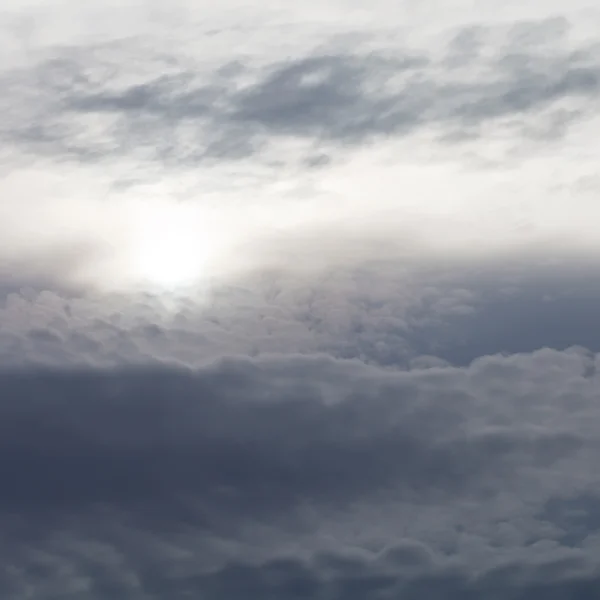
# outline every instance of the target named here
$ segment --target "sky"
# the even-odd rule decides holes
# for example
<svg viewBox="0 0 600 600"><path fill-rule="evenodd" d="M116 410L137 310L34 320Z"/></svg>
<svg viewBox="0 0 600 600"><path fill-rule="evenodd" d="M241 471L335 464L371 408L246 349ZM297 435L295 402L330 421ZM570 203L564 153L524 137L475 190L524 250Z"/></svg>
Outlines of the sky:
<svg viewBox="0 0 600 600"><path fill-rule="evenodd" d="M234 600L250 598L359 600L586 600L600 595L600 485L596 472L600 440L600 259L597 153L600 149L600 11L593 0L506 1L308 0L304 2L4 0L0 12L0 594L4 600Z"/></svg>

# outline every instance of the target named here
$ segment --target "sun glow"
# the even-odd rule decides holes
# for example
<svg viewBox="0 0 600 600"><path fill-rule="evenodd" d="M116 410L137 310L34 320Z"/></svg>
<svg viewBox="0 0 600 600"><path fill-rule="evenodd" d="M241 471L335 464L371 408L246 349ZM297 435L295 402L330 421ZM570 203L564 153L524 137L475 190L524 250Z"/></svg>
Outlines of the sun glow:
<svg viewBox="0 0 600 600"><path fill-rule="evenodd" d="M136 216L131 247L131 268L134 279L143 285L168 289L184 287L193 285L208 277L219 245L215 229L204 215L193 207L166 204L146 207L144 211Z"/></svg>

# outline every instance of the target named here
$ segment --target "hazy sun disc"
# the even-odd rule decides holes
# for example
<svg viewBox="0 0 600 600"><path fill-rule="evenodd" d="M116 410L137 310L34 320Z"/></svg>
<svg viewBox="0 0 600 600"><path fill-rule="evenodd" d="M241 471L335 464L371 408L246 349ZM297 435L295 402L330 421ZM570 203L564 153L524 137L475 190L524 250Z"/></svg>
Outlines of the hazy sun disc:
<svg viewBox="0 0 600 600"><path fill-rule="evenodd" d="M167 205L162 207L155 206L137 217L131 251L132 275L138 283L155 287L174 288L196 284L208 275L210 263L214 256L217 245L214 238L215 232L204 222L199 214L184 207Z"/></svg>

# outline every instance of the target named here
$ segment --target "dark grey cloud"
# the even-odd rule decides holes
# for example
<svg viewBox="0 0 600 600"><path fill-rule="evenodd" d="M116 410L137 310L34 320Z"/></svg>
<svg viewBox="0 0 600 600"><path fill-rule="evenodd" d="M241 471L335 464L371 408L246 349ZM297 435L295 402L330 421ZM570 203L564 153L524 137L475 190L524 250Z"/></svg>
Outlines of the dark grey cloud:
<svg viewBox="0 0 600 600"><path fill-rule="evenodd" d="M443 568L433 569L425 575L409 577L399 575L383 561L336 561L335 568L328 571L319 564L311 564L290 560L276 560L257 567L241 564L233 564L216 573L179 582L181 598L187 593L201 593L204 597L217 599L236 598L250 594L256 597L298 598L315 597L331 599L346 598L430 598L466 600L474 598L489 599L501 597L519 598L525 600L541 596L569 600L579 600L598 593L600 582L576 560L558 561L536 567L512 565L485 573L478 577L471 577L461 569ZM545 575L553 571L567 575L571 566L580 567L581 575L568 576L562 581L548 581ZM164 592L173 590L171 581L164 587ZM158 576L155 581L157 585L162 577Z"/></svg>
<svg viewBox="0 0 600 600"><path fill-rule="evenodd" d="M563 354L549 350L535 358L481 358L468 368L438 368L399 372L326 357L294 356L276 359L229 358L198 371L159 368L134 372L25 372L2 375L2 423L0 477L3 482L0 509L6 512L63 514L105 504L129 510L147 507L177 521L173 506L193 496L206 511L230 510L229 520L292 509L303 502L346 504L386 489L395 489L402 499L435 502L445 498L478 497L510 480L516 468L548 468L559 460L575 459L586 440L575 424L581 413L575 412L560 426L548 426L534 418L537 404L550 403L544 385L526 409L519 409L519 398L528 395L527 380L542 373L563 379L554 391L557 415L562 415L561 396L570 385L582 386L580 411L591 411L590 398L594 391L593 357L578 352ZM494 399L502 387L512 398L499 406Z"/></svg>
<svg viewBox="0 0 600 600"><path fill-rule="evenodd" d="M165 551L162 562L157 555L139 548L137 554L122 554L119 547L102 541L72 542L67 538L59 542L40 543L34 551L31 546L15 544L9 564L4 564L0 572L0 590L8 600L22 600L31 592L46 598L87 598L94 600L107 597L145 600L167 595L172 598L202 597L216 600L249 597L293 599L314 597L330 600L345 598L390 599L399 597L417 599L422 597L459 600L509 598L528 600L542 596L558 600L583 600L597 595L600 585L597 569L580 552L558 553L551 559L501 563L475 573L468 566L434 555L427 547L412 540L403 540L379 553L350 553L341 551L314 554L308 559L289 556L262 561L230 561L215 569L208 569L203 565ZM128 550L135 548L136 542L130 543Z"/></svg>
<svg viewBox="0 0 600 600"><path fill-rule="evenodd" d="M540 514L540 518L556 525L561 532L560 540L562 544L576 546L581 545L590 534L600 531L600 499L596 493L573 494L571 490L565 490L563 495L554 497L548 500Z"/></svg>
<svg viewBox="0 0 600 600"><path fill-rule="evenodd" d="M490 571L477 578L472 578L457 569L441 569L420 577L405 578L394 575L393 570L365 565L361 573L356 570L357 565L351 563L341 568L330 577L324 577L318 568L291 561L274 561L258 568L250 568L243 565L233 565L214 575L201 578L188 589L206 593L209 598L224 598L240 597L248 593L261 597L274 596L288 598L319 597L330 598L422 598L467 600L474 598L488 599L502 597L518 598L526 600L542 596L570 600L579 600L597 594L600 589L600 581L593 575L584 573L578 577L567 577L565 581L547 581L543 571L568 571L569 564L551 563L540 568L511 565L497 573Z"/></svg>
<svg viewBox="0 0 600 600"><path fill-rule="evenodd" d="M375 379L360 364L342 365L332 359L296 358L271 364L233 358L198 374L157 369L136 373L29 373L2 376L2 433L0 447L1 510L12 512L69 512L99 504L170 511L177 502L192 494L214 509L232 502L230 519L292 507L299 502L347 502L391 485L407 496L433 497L475 492L516 456L531 455L536 462L548 450L551 462L576 451L580 441L568 432L546 432L531 440L527 431L500 429L465 437L458 424L467 416L443 408L446 397L459 405L471 402L467 392L436 390L438 407L428 406L419 399L418 379L426 376Z"/></svg>
<svg viewBox="0 0 600 600"><path fill-rule="evenodd" d="M374 140L428 131L447 141L480 136L483 125L499 124L520 137L561 137L570 123L591 113L600 88L600 59L596 47L571 48L565 41L565 32L559 28L554 45L548 44L544 30L556 31L555 19L538 23L522 23L519 30L497 39L494 29L462 30L441 59L404 50L365 53L341 48L273 62L267 68L254 68L240 60L230 68L211 70L198 64L197 71L184 62L123 52L128 61L116 61L109 50L70 49L41 64L34 71L3 74L3 84L8 100L2 134L4 141L32 153L92 160L115 156L132 155L182 164L208 158L239 158L259 153L284 135L308 141L320 157L332 145L352 146ZM155 65L151 76L135 74L140 61Z"/></svg>
<svg viewBox="0 0 600 600"><path fill-rule="evenodd" d="M466 270L455 278L449 288L439 287L439 293L421 297L409 311L413 326L409 335L410 345L424 354L435 354L455 364L467 364L479 356L500 353L530 352L542 347L565 349L571 346L582 346L594 351L600 350L600 339L589 325L593 318L595 307L600 296L595 267L586 261L568 260L560 265L556 263L529 265L491 265Z"/></svg>
<svg viewBox="0 0 600 600"><path fill-rule="evenodd" d="M20 600L28 587L43 597L119 597L150 598L170 593L171 597L237 598L245 595L335 598L444 597L461 598L529 597L548 592L559 598L580 598L598 589L596 564L584 545L580 521L573 520L563 491L570 488L584 500L594 495L598 380L591 367L598 358L580 350L564 352L542 350L530 355L483 357L467 368L438 366L401 371L319 356L295 356L254 359L228 357L198 371L164 366L143 370L20 371L0 376L0 520L4 533L0 551L9 557L0 577L4 598ZM348 556L341 543L335 551L285 554L285 559L253 557L243 550L245 529L258 550L268 536L259 527L285 531L303 541L354 506L373 507L386 533L383 550L363 550L363 558ZM444 551L444 543L418 542L397 531L386 505L436 511L451 521L425 526L422 536L440 536L473 537L500 555L481 570L474 569L460 549ZM514 547L484 529L494 522L496 496L507 527L513 520L526 537ZM311 526L299 517L306 506L320 518ZM372 527L373 521L358 520L353 526ZM466 510L469 516L464 522L457 516Z"/></svg>

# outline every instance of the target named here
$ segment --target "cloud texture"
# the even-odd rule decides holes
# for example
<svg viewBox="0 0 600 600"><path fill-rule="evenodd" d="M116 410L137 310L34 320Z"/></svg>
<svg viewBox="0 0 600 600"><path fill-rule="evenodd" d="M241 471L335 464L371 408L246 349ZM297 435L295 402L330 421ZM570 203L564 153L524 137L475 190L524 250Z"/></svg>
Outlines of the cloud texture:
<svg viewBox="0 0 600 600"><path fill-rule="evenodd" d="M152 535L174 540L161 582L174 594L211 592L216 597L252 586L273 594L288 586L316 590L352 586L393 597L399 587L455 595L462 597L490 588L524 586L520 594L552 586L574 595L594 588L595 564L583 549L596 547L593 530L574 540L570 536L582 519L593 518L596 494L595 457L598 441L597 356L576 348L562 352L546 349L530 354L479 358L466 368L425 363L403 372L320 356L226 359L199 370L167 368L135 371L22 372L2 375L2 511L6 529L23 546L22 575L6 578L25 586L31 569L46 555L37 545L56 544L55 535L67 535L66 556L46 556L46 562L83 573L80 585L101 586L86 570L118 551L120 536ZM152 577L144 571L152 557L124 557L143 563L137 566L111 565L113 576L129 570L137 593L152 593ZM81 560L71 555L69 544L96 544L103 551ZM255 545L257 554L243 555L244 545ZM568 503L579 502L575 515ZM123 581L119 593L129 593Z"/></svg>
<svg viewBox="0 0 600 600"><path fill-rule="evenodd" d="M40 0L0 8L0 170L0 596L5 600L253 598L302 599L586 600L600 595L600 491L596 469L600 438L600 374L597 145L600 56L596 37L600 13L586 0L507 3L401 3L376 0L366 8L350 1L290 3L186 2L106 5Z"/></svg>

